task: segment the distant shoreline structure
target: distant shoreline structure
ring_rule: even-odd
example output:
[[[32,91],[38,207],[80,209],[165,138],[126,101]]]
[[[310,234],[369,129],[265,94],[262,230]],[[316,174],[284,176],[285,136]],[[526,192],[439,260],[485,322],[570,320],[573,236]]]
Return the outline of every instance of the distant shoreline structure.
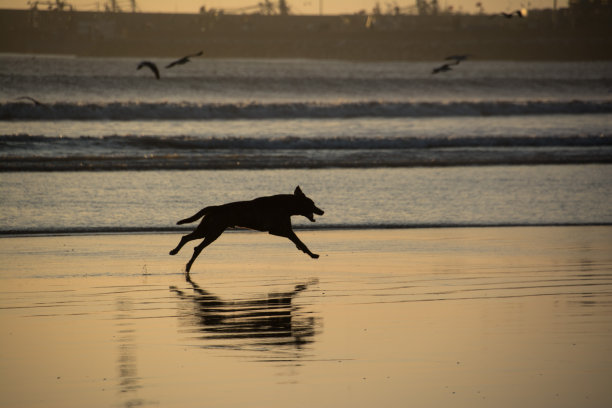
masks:
[[[309,16],[303,15],[224,14],[212,11],[190,14],[128,13],[0,9],[0,53],[57,54],[104,57],[119,56],[150,57],[173,57],[202,49],[206,58],[292,58],[337,59],[365,61],[436,61],[448,55],[460,53],[473,55],[475,60],[612,60],[612,5],[596,13],[577,7],[558,10],[530,10],[528,18],[509,19],[483,14],[476,15],[441,13],[434,15],[391,14],[369,15],[362,14]]]

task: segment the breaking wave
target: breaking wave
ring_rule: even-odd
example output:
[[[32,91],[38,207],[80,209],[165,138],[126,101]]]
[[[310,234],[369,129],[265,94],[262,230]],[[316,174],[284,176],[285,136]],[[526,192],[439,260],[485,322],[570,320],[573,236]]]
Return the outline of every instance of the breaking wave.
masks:
[[[22,134],[0,136],[0,171],[41,171],[207,169],[342,168],[484,165],[612,163],[612,134],[533,137],[529,136],[399,137],[354,137],[346,136],[324,137],[213,137],[209,138],[188,136],[138,136],[134,135],[97,137],[85,136],[75,138],[38,136]]]
[[[496,116],[519,115],[612,113],[612,100],[592,101],[575,100],[569,101],[537,101],[513,101],[415,102],[391,102],[381,101],[325,103],[316,102],[274,103],[181,103],[159,102],[150,103],[130,102],[95,103],[67,103],[61,102],[42,105],[37,105],[27,102],[14,102],[0,103],[0,119],[7,120],[193,120],[220,119],[271,119],[294,118],[346,118],[369,117],[433,117],[456,116]]]
[[[128,149],[167,151],[201,151],[216,149],[314,150],[325,150],[348,149],[354,150],[373,149],[421,149],[444,148],[513,147],[585,147],[612,146],[612,133],[606,134],[564,136],[467,136],[426,137],[410,136],[386,137],[353,137],[349,136],[313,137],[288,136],[282,137],[213,137],[137,135],[112,135],[100,137],[90,136],[83,136],[75,138],[56,136],[51,137],[25,134],[11,135],[0,135],[0,147],[6,152],[13,148],[36,148],[85,150],[91,152],[102,149],[117,149],[124,152]]]

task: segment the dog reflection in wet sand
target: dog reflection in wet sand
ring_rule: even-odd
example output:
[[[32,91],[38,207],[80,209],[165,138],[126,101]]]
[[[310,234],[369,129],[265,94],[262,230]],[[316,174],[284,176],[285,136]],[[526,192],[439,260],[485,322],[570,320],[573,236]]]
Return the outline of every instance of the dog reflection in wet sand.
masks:
[[[298,185],[293,194],[283,194],[258,198],[248,201],[241,201],[215,206],[206,207],[191,217],[178,221],[177,224],[190,223],[204,217],[196,229],[192,232],[182,237],[177,247],[170,251],[170,255],[176,255],[184,245],[192,240],[204,238],[202,242],[194,248],[194,253],[187,265],[185,270],[188,274],[193,263],[203,249],[213,242],[228,228],[239,227],[268,232],[269,234],[287,238],[293,242],[297,248],[313,258],[318,258],[319,255],[312,253],[308,248],[296,235],[292,228],[291,221],[291,215],[301,215],[315,223],[314,214],[323,215],[324,211],[317,207],[311,199],[306,196]]]
[[[183,316],[188,318],[186,324],[194,328],[197,333],[201,333],[202,339],[215,340],[225,340],[224,347],[242,347],[244,341],[251,345],[273,345],[284,346],[289,345],[297,347],[312,342],[312,338],[316,333],[316,317],[308,313],[300,312],[300,307],[293,304],[294,298],[301,292],[306,290],[311,285],[319,282],[315,279],[303,284],[297,284],[292,291],[271,293],[256,298],[232,301],[224,301],[201,287],[190,278],[188,273],[186,279],[193,289],[193,294],[171,285],[170,290],[193,306],[193,310]]]

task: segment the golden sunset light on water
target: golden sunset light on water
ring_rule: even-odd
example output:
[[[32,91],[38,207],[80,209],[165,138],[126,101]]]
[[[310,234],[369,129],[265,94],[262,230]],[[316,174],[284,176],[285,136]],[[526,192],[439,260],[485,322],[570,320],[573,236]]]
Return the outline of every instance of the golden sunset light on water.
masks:
[[[572,405],[604,406],[610,402],[609,391],[609,307],[599,303],[608,281],[601,272],[589,272],[589,282],[576,281],[584,265],[574,263],[581,252],[554,248],[588,248],[589,263],[610,265],[609,251],[595,250],[609,245],[606,229],[594,228],[544,230],[515,229],[461,230],[422,230],[408,235],[402,231],[302,233],[303,239],[325,249],[325,258],[314,268],[297,256],[287,256],[283,243],[257,234],[231,234],[206,256],[206,272],[198,271],[186,282],[180,274],[166,274],[175,268],[170,258],[160,255],[176,236],[102,236],[54,238],[0,239],[0,251],[6,261],[0,268],[4,293],[15,293],[11,298],[1,295],[3,360],[0,366],[6,374],[0,386],[2,406],[65,406],[160,405],[201,406],[203,399],[214,405],[243,406],[265,401],[267,406],[402,406],[411,400],[421,406],[512,407],[519,405],[557,406],[560,400]],[[32,255],[18,264],[6,258],[9,252],[22,250],[25,244]],[[65,255],[57,246],[67,245],[80,264],[65,263]],[[88,254],[93,246],[120,259]],[[87,270],[87,277],[50,278]],[[374,250],[353,252],[342,248],[362,248],[366,242]],[[159,255],[146,255],[146,270],[141,259],[144,248]],[[50,277],[41,280],[32,276],[42,273]],[[35,301],[33,308],[19,308]],[[18,268],[25,276],[13,276]]]

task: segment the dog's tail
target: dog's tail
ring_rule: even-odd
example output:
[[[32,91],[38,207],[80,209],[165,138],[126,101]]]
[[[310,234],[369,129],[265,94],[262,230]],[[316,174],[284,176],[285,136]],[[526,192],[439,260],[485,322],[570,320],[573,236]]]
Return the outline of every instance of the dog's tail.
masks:
[[[178,225],[189,223],[191,223],[199,219],[208,213],[212,210],[218,206],[210,206],[204,208],[194,215],[188,218],[178,221],[177,224]]]

